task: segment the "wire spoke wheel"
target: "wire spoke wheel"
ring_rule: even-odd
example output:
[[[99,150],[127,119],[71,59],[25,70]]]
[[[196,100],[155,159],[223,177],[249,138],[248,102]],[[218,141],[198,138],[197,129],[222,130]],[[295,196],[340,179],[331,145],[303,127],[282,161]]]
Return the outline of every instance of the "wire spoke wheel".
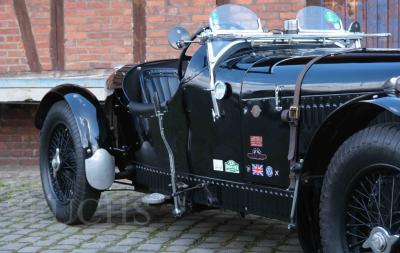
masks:
[[[73,192],[74,182],[76,178],[76,155],[72,138],[69,130],[64,124],[60,123],[55,126],[50,138],[48,154],[48,160],[50,172],[50,178],[52,186],[57,198],[61,201],[65,202],[72,198]]]
[[[322,250],[326,253],[400,253],[400,152],[399,148],[400,142],[400,123],[384,123],[371,126],[360,131],[353,135],[342,144],[332,158],[325,175],[320,198],[320,229]]]
[[[367,170],[355,180],[347,199],[347,204],[345,212],[345,217],[346,229],[345,238],[350,252],[375,252],[370,248],[362,247],[370,236],[373,229],[377,227],[381,227],[391,235],[398,235],[400,231],[400,174],[399,170],[390,166],[377,166]],[[391,252],[396,253],[400,252],[399,247],[393,247]]]
[[[68,104],[64,101],[59,101],[51,106],[42,127],[40,137],[40,166],[42,185],[46,200],[49,207],[58,221],[71,225],[85,223],[92,217],[97,207],[100,192],[91,187],[87,181],[85,166],[85,159],[79,131],[75,118]]]

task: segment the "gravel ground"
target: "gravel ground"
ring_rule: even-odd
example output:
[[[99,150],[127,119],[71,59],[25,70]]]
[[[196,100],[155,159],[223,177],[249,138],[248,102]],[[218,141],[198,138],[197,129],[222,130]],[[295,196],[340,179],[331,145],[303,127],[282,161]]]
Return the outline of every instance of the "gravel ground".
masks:
[[[278,221],[266,219],[258,216],[249,216],[244,219],[239,217],[237,213],[220,210],[211,210],[187,214],[183,218],[175,219],[170,214],[171,205],[147,206],[141,204],[140,198],[144,195],[133,191],[106,192],[102,194],[100,204],[93,219],[88,224],[77,226],[67,226],[57,222],[53,217],[43,197],[38,169],[0,169],[0,252],[153,252],[195,252],[199,253],[216,252],[294,252],[302,252],[299,245],[296,234],[287,230],[287,224]]]

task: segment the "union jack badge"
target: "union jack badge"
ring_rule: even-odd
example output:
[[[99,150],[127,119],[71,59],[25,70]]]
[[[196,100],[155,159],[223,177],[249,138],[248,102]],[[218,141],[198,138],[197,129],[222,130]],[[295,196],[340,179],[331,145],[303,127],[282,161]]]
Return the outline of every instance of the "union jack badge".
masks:
[[[264,172],[263,165],[259,164],[254,164],[250,165],[252,166],[252,175],[257,176],[264,176]]]

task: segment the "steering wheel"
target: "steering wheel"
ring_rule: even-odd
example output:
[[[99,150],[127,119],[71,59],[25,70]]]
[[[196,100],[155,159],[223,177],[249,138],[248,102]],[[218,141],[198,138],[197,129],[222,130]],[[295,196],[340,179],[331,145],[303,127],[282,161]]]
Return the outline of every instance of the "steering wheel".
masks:
[[[179,80],[182,80],[183,78],[183,63],[185,59],[187,59],[186,53],[189,48],[191,44],[190,42],[189,44],[184,47],[181,52],[179,57],[178,64],[178,76]],[[192,41],[200,34],[205,30],[210,28],[208,27],[210,26],[206,26],[204,27],[203,27],[198,30],[191,36],[190,41]]]

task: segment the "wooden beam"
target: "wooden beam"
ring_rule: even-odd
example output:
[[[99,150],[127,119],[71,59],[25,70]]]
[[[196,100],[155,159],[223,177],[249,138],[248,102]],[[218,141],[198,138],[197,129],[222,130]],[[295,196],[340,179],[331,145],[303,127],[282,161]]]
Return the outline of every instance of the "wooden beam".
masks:
[[[50,0],[51,6],[51,19],[50,42],[50,54],[53,70],[64,70],[65,66],[65,57],[64,34],[64,0]]]
[[[31,71],[35,72],[39,72],[43,69],[40,64],[38,55],[34,38],[33,36],[31,24],[26,5],[25,0],[13,0],[14,8],[15,13],[18,21],[19,27],[24,48],[27,59],[27,61]]]
[[[221,5],[230,3],[230,0],[216,0],[216,5],[219,6]]]
[[[133,26],[134,24],[133,33],[133,47],[134,63],[140,63],[145,61],[146,57],[146,17],[145,10],[146,0],[132,0],[133,20]]]

